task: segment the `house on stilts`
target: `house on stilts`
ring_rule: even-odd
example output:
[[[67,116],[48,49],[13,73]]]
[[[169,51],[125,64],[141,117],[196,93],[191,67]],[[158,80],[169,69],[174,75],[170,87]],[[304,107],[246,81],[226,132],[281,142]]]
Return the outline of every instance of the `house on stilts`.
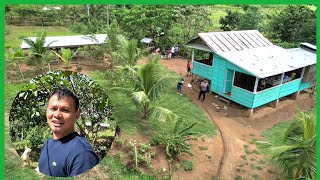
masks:
[[[270,103],[274,103],[275,108],[278,104],[280,98],[290,95],[295,99],[299,94],[299,92],[315,85],[316,72],[316,46],[306,43],[301,43],[300,48],[285,49],[275,45],[266,38],[257,30],[245,30],[241,31],[214,32],[201,33],[184,44],[187,47],[192,48],[192,74],[198,76],[208,79],[210,83],[210,90],[215,93],[224,98],[249,108],[249,116],[252,116],[253,110],[258,107]]]

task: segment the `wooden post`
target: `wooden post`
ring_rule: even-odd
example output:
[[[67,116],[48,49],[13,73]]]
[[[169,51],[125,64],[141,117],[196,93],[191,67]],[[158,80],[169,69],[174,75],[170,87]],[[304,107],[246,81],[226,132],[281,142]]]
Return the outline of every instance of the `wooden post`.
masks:
[[[276,99],[278,100],[274,100],[272,103],[272,105],[274,108],[278,108],[277,107],[279,103],[279,99]]]
[[[295,92],[295,93],[291,95],[291,98],[294,100],[296,100],[298,96],[300,93],[300,91],[299,91]]]
[[[253,110],[255,109],[252,108],[250,109],[248,109],[248,117],[251,118],[253,117]]]
[[[253,94],[254,92],[254,95],[257,91],[257,88],[259,79],[256,77],[254,88]]]
[[[193,65],[194,61],[194,49],[192,49],[192,68],[194,68],[194,63]]]

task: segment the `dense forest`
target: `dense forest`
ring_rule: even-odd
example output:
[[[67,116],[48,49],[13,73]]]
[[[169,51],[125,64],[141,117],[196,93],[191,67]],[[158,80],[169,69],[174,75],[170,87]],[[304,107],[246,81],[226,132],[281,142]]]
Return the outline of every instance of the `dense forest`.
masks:
[[[315,6],[295,5],[187,5],[181,5],[177,6],[161,5],[154,6],[148,5],[7,5],[5,9],[6,18],[6,24],[11,25],[65,26],[69,27],[74,32],[90,34],[93,33],[106,33],[110,36],[112,33],[123,34],[129,39],[134,39],[139,40],[145,37],[154,38],[158,45],[164,49],[172,45],[180,45],[196,35],[200,32],[221,31],[256,29],[261,32],[274,43],[283,47],[296,47],[302,42],[316,43],[316,17]]]

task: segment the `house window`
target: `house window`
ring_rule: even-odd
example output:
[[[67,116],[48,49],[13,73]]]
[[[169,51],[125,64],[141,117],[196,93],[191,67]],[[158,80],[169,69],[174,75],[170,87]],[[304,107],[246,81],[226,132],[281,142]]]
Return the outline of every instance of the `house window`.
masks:
[[[296,79],[301,78],[302,70],[304,68],[301,68],[291,71],[285,73],[283,79],[283,83],[289,82]]]
[[[255,83],[256,77],[242,73],[239,72],[235,72],[234,82],[234,86],[236,86],[249,91],[252,92],[253,92]]]
[[[194,59],[196,61],[200,63],[201,63],[212,66],[213,64],[214,57],[213,52],[202,51],[200,50],[195,50]]]

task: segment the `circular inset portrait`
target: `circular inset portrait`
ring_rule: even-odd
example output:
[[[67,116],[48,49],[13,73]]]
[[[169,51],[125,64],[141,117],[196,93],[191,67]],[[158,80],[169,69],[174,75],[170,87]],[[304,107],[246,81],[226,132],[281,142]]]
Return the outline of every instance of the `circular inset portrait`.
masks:
[[[56,177],[75,176],[85,172],[97,165],[101,159],[103,159],[111,145],[117,128],[114,119],[114,111],[107,95],[99,85],[88,77],[80,73],[69,71],[52,71],[45,74],[41,75],[34,78],[19,92],[13,102],[9,117],[10,125],[10,137],[17,151],[21,155],[24,165],[28,165],[37,169],[43,174]]]

